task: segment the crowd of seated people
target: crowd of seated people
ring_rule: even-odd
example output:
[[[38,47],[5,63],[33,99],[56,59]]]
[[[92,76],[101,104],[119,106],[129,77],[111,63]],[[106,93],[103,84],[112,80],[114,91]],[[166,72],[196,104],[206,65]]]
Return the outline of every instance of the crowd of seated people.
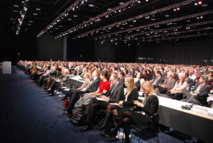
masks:
[[[36,81],[37,85],[45,88],[52,97],[54,94],[54,90],[65,84],[69,81],[70,76],[79,76],[85,79],[83,85],[80,87],[74,88],[65,94],[67,95],[62,100],[69,98],[69,104],[66,108],[66,112],[62,113],[72,118],[74,108],[77,102],[77,108],[83,110],[84,118],[86,126],[80,130],[83,132],[92,129],[94,119],[98,110],[102,109],[106,110],[103,124],[98,128],[104,130],[101,134],[102,136],[111,137],[116,135],[119,128],[123,126],[126,137],[126,142],[130,142],[128,137],[130,128],[129,127],[130,124],[135,124],[139,126],[142,126],[150,121],[150,117],[158,111],[158,100],[157,96],[160,96],[176,100],[180,100],[184,102],[189,102],[203,106],[212,106],[206,102],[208,95],[213,89],[213,66],[181,65],[157,64],[128,63],[82,62],[45,61],[19,61],[18,66],[28,74],[31,79]],[[120,118],[115,129],[111,131],[113,125],[112,120],[113,117],[120,117]],[[138,91],[143,91],[145,98],[142,102],[138,101]],[[137,110],[131,110],[137,106]]]

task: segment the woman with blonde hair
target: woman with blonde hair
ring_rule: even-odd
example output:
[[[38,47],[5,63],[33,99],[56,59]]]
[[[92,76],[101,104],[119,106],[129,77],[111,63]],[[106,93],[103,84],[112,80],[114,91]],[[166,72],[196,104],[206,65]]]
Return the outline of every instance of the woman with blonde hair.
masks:
[[[141,128],[145,125],[151,122],[151,116],[152,116],[158,111],[158,107],[159,103],[157,96],[154,90],[153,85],[148,81],[144,81],[141,87],[145,95],[145,97],[142,103],[137,100],[132,103],[137,107],[130,110],[126,111],[123,112],[121,120],[119,122],[115,128],[111,133],[110,131],[109,137],[116,136],[118,131],[120,127],[122,127],[124,128],[125,138],[125,143],[129,143],[130,141],[129,137],[130,131],[130,125],[133,124],[138,127]]]
[[[123,101],[118,101],[120,102],[116,105],[111,105],[110,103],[107,107],[107,109],[106,116],[104,126],[105,129],[103,133],[101,133],[102,136],[106,136],[109,137],[110,127],[111,127],[110,122],[111,124],[112,115],[122,117],[123,112],[126,111],[127,111],[134,107],[134,101],[138,99],[138,91],[134,82],[134,78],[132,76],[129,76],[125,77],[125,86],[127,87],[127,91],[126,93]],[[121,106],[123,107],[120,107]]]

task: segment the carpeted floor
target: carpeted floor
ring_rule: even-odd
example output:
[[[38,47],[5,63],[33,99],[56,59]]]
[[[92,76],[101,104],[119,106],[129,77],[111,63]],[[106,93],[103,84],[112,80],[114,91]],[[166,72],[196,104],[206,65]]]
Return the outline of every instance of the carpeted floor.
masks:
[[[108,142],[108,139],[99,135],[101,131],[95,129],[82,133],[78,131],[83,127],[75,126],[69,122],[69,118],[62,114],[63,103],[58,97],[52,96],[51,97],[47,95],[43,88],[35,86],[37,85],[25,75],[24,72],[13,66],[13,73],[10,75],[2,75],[0,71],[0,143],[66,143],[95,143],[93,142],[100,143]],[[162,132],[159,135],[159,139],[161,143],[183,143],[184,141]],[[141,142],[145,143],[147,142],[152,143],[156,142],[152,139],[145,140],[141,140]],[[134,142],[138,142],[137,137],[131,141]],[[131,134],[132,138],[134,137],[134,134]],[[121,140],[116,142],[123,142]]]

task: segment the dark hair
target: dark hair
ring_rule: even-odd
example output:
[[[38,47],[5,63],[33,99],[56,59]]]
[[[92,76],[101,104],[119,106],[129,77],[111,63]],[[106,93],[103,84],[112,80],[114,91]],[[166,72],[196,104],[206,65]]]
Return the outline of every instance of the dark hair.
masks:
[[[161,75],[161,72],[159,71],[155,72]]]
[[[185,77],[189,77],[189,73],[187,72],[185,75]]]
[[[110,77],[110,76],[109,72],[105,70],[101,72],[102,77],[103,75],[108,81]]]
[[[56,70],[59,70],[57,71],[61,72],[61,68],[57,67]]]
[[[124,77],[125,77],[125,73],[122,71],[120,71],[120,74]]]

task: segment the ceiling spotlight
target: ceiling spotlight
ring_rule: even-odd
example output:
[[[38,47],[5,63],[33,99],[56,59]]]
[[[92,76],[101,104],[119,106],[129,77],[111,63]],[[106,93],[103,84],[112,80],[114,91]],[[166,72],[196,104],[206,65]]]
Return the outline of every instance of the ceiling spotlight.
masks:
[[[204,2],[200,1],[198,3],[199,5],[203,5],[201,4]]]
[[[19,7],[19,5],[15,5],[14,3],[13,7]]]
[[[37,11],[38,11],[42,10],[39,8],[34,9]]]
[[[91,7],[94,7],[94,4],[90,4],[87,6]]]

